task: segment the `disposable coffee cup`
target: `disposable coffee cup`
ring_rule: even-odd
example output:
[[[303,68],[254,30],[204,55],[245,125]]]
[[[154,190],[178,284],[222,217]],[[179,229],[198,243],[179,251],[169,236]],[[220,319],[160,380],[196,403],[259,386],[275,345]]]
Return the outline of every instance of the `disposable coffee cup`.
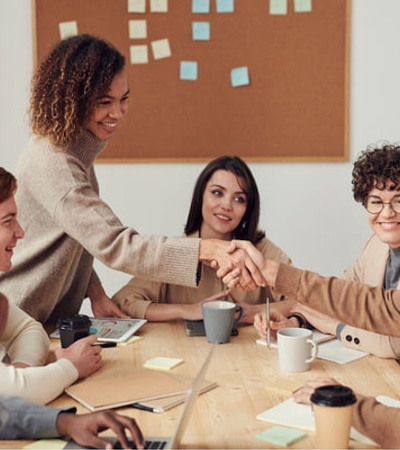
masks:
[[[62,348],[66,348],[76,341],[89,335],[91,323],[91,321],[87,315],[77,314],[75,315],[66,317],[62,317],[59,322],[59,329],[61,344]]]
[[[342,385],[328,385],[316,389],[312,395],[311,400],[315,420],[316,436],[316,448],[323,449],[347,449],[349,446],[349,442],[353,408],[357,400],[356,396],[350,388]]]

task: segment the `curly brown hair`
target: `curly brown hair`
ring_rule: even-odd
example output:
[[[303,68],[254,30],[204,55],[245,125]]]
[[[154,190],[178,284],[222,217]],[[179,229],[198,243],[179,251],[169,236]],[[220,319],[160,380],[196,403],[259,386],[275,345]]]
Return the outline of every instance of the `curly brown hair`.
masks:
[[[33,133],[48,137],[52,143],[63,148],[74,142],[82,132],[86,123],[93,111],[97,100],[107,92],[114,76],[125,67],[125,57],[109,43],[99,38],[84,34],[62,40],[53,48],[40,64],[33,77],[32,84],[30,106],[30,121]]]
[[[16,179],[13,174],[12,174],[2,167],[0,167],[0,203],[6,200],[12,196],[15,192],[17,188],[17,183]]]
[[[374,188],[381,190],[388,189],[392,191],[396,190],[400,190],[400,146],[391,145],[385,145],[381,148],[375,148],[364,150],[360,155],[354,164],[352,175],[353,196],[356,201],[365,204],[370,191]]]

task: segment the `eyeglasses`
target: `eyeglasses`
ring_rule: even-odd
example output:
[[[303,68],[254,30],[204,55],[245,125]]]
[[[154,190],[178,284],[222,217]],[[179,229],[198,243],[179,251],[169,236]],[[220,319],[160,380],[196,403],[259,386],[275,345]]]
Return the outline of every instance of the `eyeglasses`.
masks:
[[[375,196],[368,196],[364,204],[364,206],[369,213],[373,214],[377,214],[381,213],[384,208],[384,205],[390,205],[392,209],[395,213],[400,213],[400,195],[396,195],[388,202],[383,202],[379,197]]]

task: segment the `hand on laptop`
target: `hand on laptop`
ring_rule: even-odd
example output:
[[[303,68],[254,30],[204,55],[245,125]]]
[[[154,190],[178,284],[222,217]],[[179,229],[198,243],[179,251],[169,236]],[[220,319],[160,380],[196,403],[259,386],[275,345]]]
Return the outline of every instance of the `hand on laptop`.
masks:
[[[143,449],[143,437],[139,427],[134,419],[129,417],[117,414],[113,411],[108,410],[93,413],[77,415],[71,413],[61,412],[57,418],[57,430],[63,436],[67,436],[82,446],[89,447],[107,449],[113,449],[113,444],[108,440],[99,436],[99,433],[108,429],[114,431],[123,448],[130,449],[125,430],[129,430],[137,449]]]

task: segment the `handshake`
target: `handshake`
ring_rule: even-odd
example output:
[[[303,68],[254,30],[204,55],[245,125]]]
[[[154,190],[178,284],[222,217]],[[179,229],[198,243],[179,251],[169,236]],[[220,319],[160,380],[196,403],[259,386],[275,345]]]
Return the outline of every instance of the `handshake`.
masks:
[[[254,290],[258,287],[263,286],[274,286],[279,265],[276,261],[265,259],[261,252],[249,241],[239,240],[226,241],[214,239],[205,239],[200,241],[200,261],[210,261],[212,267],[217,270],[217,275],[228,288],[242,290]]]

